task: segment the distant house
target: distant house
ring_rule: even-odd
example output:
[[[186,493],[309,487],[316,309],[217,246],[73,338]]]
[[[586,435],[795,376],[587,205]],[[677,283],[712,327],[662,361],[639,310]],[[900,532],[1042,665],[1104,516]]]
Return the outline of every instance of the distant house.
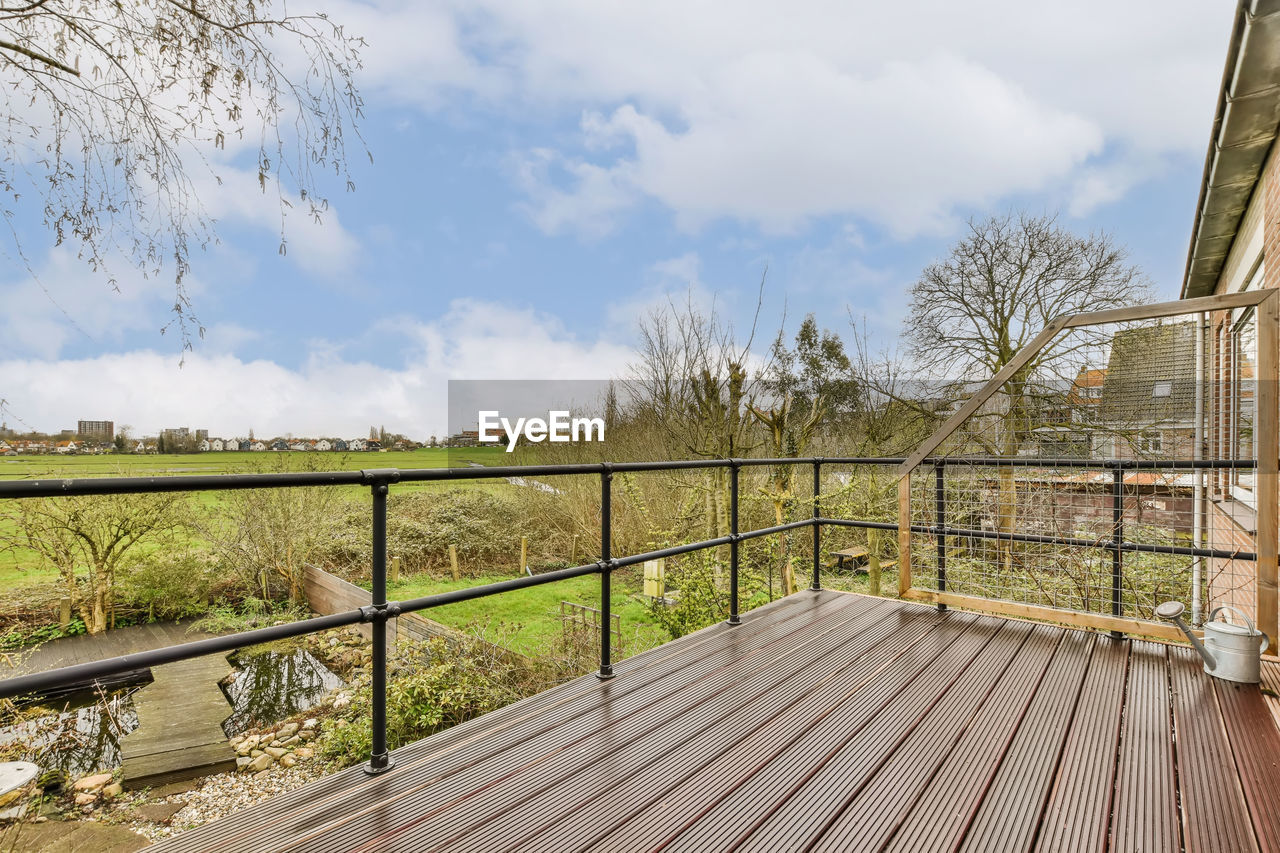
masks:
[[[311,449],[308,443],[301,441],[295,441],[288,444],[287,449],[293,451],[303,451]]]
[[[76,442],[69,440],[57,442],[54,452],[58,454],[64,454],[75,453],[78,449]]]
[[[210,441],[206,438],[201,440],[197,446],[200,452],[209,452],[211,449],[211,445]]]
[[[1155,456],[1170,458],[1191,458],[1194,440],[1197,384],[1195,357],[1195,323],[1179,322],[1121,330],[1113,336],[1110,356],[1098,399],[1095,421],[1094,446],[1096,455],[1115,458],[1141,458]]]
[[[381,450],[382,446],[380,442],[375,440],[366,440],[364,449],[367,451],[374,451]]]
[[[333,449],[332,443],[327,439],[322,438],[313,444],[313,449],[317,451],[329,451]]]
[[[225,445],[224,441],[218,437],[207,441],[208,446],[210,451],[221,451],[224,449]]]
[[[270,449],[273,451],[287,451],[291,448],[289,444],[284,438],[280,438],[273,441],[270,445]]]
[[[366,450],[366,440],[361,438],[356,438],[349,441],[347,449],[354,452],[357,452]]]
[[[258,452],[266,451],[268,449],[266,444],[263,441],[260,440],[252,442],[249,448],[251,451]]]
[[[331,450],[339,452],[347,452],[349,449],[348,443],[344,440],[340,439],[335,439],[332,443]]]

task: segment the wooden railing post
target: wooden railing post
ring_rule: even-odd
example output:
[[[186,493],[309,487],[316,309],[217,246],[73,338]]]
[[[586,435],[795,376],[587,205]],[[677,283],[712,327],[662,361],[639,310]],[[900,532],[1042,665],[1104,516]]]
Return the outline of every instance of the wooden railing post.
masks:
[[[912,587],[911,544],[911,473],[908,471],[900,476],[898,487],[898,526],[899,560],[898,590],[900,597],[907,597]]]
[[[1256,620],[1258,627],[1269,639],[1271,649],[1276,653],[1280,632],[1280,596],[1277,588],[1280,547],[1280,426],[1277,422],[1280,410],[1280,314],[1280,291],[1273,290],[1258,306],[1256,313],[1258,355],[1256,373],[1257,468],[1256,472],[1257,518],[1257,607]]]

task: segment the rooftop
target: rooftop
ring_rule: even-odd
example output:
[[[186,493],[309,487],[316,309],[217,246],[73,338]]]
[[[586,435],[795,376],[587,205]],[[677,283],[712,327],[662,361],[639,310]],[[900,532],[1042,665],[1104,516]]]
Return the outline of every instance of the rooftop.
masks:
[[[371,778],[358,766],[159,844],[162,851],[388,850],[519,851],[612,850],[1268,850],[1280,847],[1280,733],[1261,689],[1208,678],[1188,648],[831,591],[804,591],[744,615],[741,626],[720,624],[619,663],[611,680],[587,676],[396,751],[393,770]],[[1280,687],[1280,664],[1267,662],[1263,682]]]

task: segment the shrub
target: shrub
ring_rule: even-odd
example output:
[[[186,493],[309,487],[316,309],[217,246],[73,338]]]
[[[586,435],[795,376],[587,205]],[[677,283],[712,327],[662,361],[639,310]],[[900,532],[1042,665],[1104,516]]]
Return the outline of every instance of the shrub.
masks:
[[[422,645],[401,645],[400,656],[413,662],[403,667],[389,682],[387,701],[387,729],[389,748],[393,749],[506,705],[520,697],[514,664],[503,660],[482,644],[461,642],[452,645],[437,637]],[[335,766],[350,766],[366,759],[372,748],[370,694],[368,677],[363,676],[351,685],[356,698],[338,718],[326,722],[318,744],[320,757]]]
[[[146,613],[150,620],[174,619],[205,612],[217,575],[206,554],[190,551],[171,551],[166,549],[153,552],[134,560],[125,568],[120,582],[122,602]]]

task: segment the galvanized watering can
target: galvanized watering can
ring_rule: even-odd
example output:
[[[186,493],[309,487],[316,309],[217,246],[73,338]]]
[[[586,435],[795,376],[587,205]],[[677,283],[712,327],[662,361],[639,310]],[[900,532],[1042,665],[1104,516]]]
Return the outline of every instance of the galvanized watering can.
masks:
[[[1214,677],[1241,683],[1258,683],[1260,679],[1260,655],[1268,646],[1268,640],[1255,626],[1249,617],[1236,608],[1224,605],[1214,608],[1204,626],[1203,642],[1195,636],[1180,617],[1185,608],[1180,602],[1171,601],[1159,605],[1154,612],[1161,618],[1175,622],[1185,634],[1204,660],[1204,671]],[[1215,618],[1225,610],[1234,613],[1244,624],[1229,623]]]

